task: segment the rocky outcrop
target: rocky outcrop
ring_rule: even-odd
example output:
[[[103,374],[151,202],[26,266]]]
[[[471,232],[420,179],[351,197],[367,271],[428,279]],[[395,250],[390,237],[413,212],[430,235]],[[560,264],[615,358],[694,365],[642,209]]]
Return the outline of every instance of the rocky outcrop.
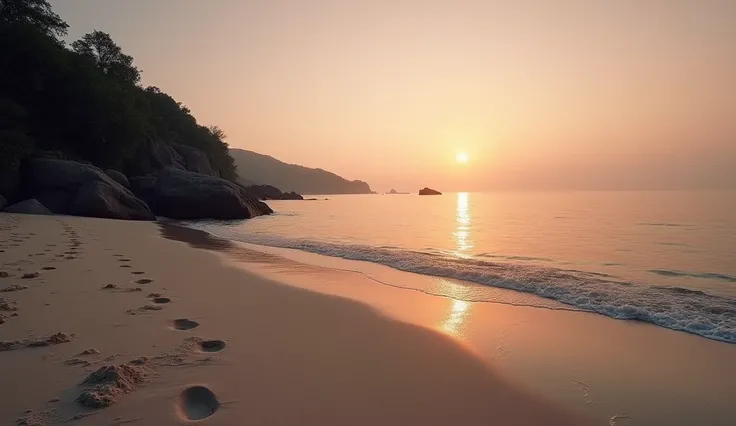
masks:
[[[440,192],[427,187],[425,187],[419,191],[419,195],[442,195],[442,193]]]
[[[220,178],[192,172],[171,167],[164,170],[153,176],[148,176],[141,178],[132,178],[131,183],[134,193],[145,200],[157,215],[175,219],[200,219],[204,218],[219,219],[245,219],[272,213],[271,209],[247,191],[241,186]]]
[[[129,189],[130,188],[130,184],[127,177],[121,172],[111,169],[105,170],[105,172],[110,178],[111,178],[117,182],[124,187]]]
[[[112,186],[100,181],[92,181],[79,188],[71,201],[68,210],[69,214],[81,216],[138,220],[155,220],[155,218],[145,202],[137,198],[128,191],[123,192]]]
[[[37,199],[54,213],[106,218],[138,220],[155,220],[155,217],[145,202],[135,197],[130,191],[96,167],[72,161],[44,158],[32,158],[26,160],[22,168],[22,180],[25,191]]]
[[[15,165],[8,167],[0,163],[0,194],[5,198],[8,203],[18,199],[20,195],[20,176],[19,167]]]
[[[295,192],[291,191],[292,192],[286,192],[282,194],[281,199],[284,200],[303,200],[303,196]]]
[[[217,173],[213,169],[206,154],[202,151],[193,147],[181,144],[171,143],[167,143],[160,141],[155,141],[141,144],[138,149],[135,162],[136,166],[132,171],[134,175],[147,175],[154,174],[166,168],[172,168],[191,171],[197,173],[213,176],[217,176]]]
[[[54,214],[36,199],[29,199],[24,201],[14,204],[5,208],[2,212],[11,213],[29,214],[44,215],[50,215]]]
[[[244,187],[245,190],[262,200],[302,200],[303,198],[301,195],[295,192],[288,192],[282,193],[282,191],[275,187],[270,185],[253,185]]]
[[[181,156],[184,169],[193,172],[213,176],[217,176],[217,173],[213,170],[206,154],[198,149],[190,146],[179,144],[172,144],[172,146],[177,153]]]

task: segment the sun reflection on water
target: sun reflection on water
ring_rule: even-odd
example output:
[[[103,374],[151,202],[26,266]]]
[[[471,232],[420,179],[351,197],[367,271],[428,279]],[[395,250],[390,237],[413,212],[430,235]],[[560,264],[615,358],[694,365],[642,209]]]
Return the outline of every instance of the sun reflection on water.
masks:
[[[457,193],[456,222],[456,227],[453,236],[456,247],[454,254],[458,257],[466,258],[471,256],[469,253],[473,246],[470,236],[470,228],[471,218],[469,208],[469,194],[466,192]]]
[[[450,310],[446,319],[442,323],[440,328],[445,332],[456,337],[461,337],[463,333],[463,328],[462,326],[468,315],[471,303],[466,301],[453,299],[450,306]]]

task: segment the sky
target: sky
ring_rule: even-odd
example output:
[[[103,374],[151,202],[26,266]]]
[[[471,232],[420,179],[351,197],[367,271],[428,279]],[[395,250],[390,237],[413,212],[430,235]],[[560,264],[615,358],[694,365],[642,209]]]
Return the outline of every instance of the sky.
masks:
[[[95,29],[108,32],[143,72],[143,85],[155,85],[189,107],[199,123],[224,128],[229,145],[274,156],[282,161],[330,170],[349,179],[363,179],[379,192],[393,188],[410,191],[426,186],[449,191],[473,191],[495,189],[647,189],[736,188],[736,0],[509,1],[431,0],[127,0],[51,0],[52,7],[70,26],[69,41]],[[457,164],[456,152],[467,152],[468,164]]]

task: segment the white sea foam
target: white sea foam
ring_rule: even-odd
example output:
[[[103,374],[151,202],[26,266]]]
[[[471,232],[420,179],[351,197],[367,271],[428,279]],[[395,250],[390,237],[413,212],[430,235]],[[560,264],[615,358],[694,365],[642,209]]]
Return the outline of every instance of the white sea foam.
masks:
[[[460,258],[434,253],[401,250],[396,248],[341,244],[287,238],[274,235],[252,234],[240,231],[236,228],[212,222],[195,222],[186,225],[206,231],[223,238],[259,245],[295,249],[333,257],[371,262],[388,266],[403,271],[474,282],[489,286],[525,292],[555,300],[574,307],[618,319],[639,320],[675,330],[683,331],[730,343],[736,343],[736,300],[678,287],[663,287],[618,280],[608,275],[581,271],[551,268],[505,261],[491,261],[488,257]]]

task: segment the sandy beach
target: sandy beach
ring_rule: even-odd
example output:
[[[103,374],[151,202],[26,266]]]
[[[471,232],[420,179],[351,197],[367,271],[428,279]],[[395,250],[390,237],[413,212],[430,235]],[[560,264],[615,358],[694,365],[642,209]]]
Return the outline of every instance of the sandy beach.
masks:
[[[728,363],[736,353],[732,346],[647,325],[612,320],[591,314],[490,304],[475,304],[372,285],[355,273],[330,270],[251,250],[189,230],[156,224],[95,219],[1,214],[0,219],[0,283],[4,324],[0,325],[0,373],[3,378],[0,424],[131,424],[150,425],[182,424],[195,419],[211,425],[365,424],[406,425],[502,425],[689,424],[708,415],[710,425],[727,425],[735,407],[727,403],[736,386]]]
[[[461,345],[438,332],[389,319],[366,306],[347,300],[285,286],[225,264],[221,256],[161,237],[157,224],[76,218],[2,214],[0,218],[2,280],[3,316],[0,373],[3,378],[0,424],[58,424],[71,420],[77,424],[178,424],[197,419],[211,425],[248,424],[437,424],[573,425],[591,424],[512,384]],[[97,409],[85,405],[109,406]]]

